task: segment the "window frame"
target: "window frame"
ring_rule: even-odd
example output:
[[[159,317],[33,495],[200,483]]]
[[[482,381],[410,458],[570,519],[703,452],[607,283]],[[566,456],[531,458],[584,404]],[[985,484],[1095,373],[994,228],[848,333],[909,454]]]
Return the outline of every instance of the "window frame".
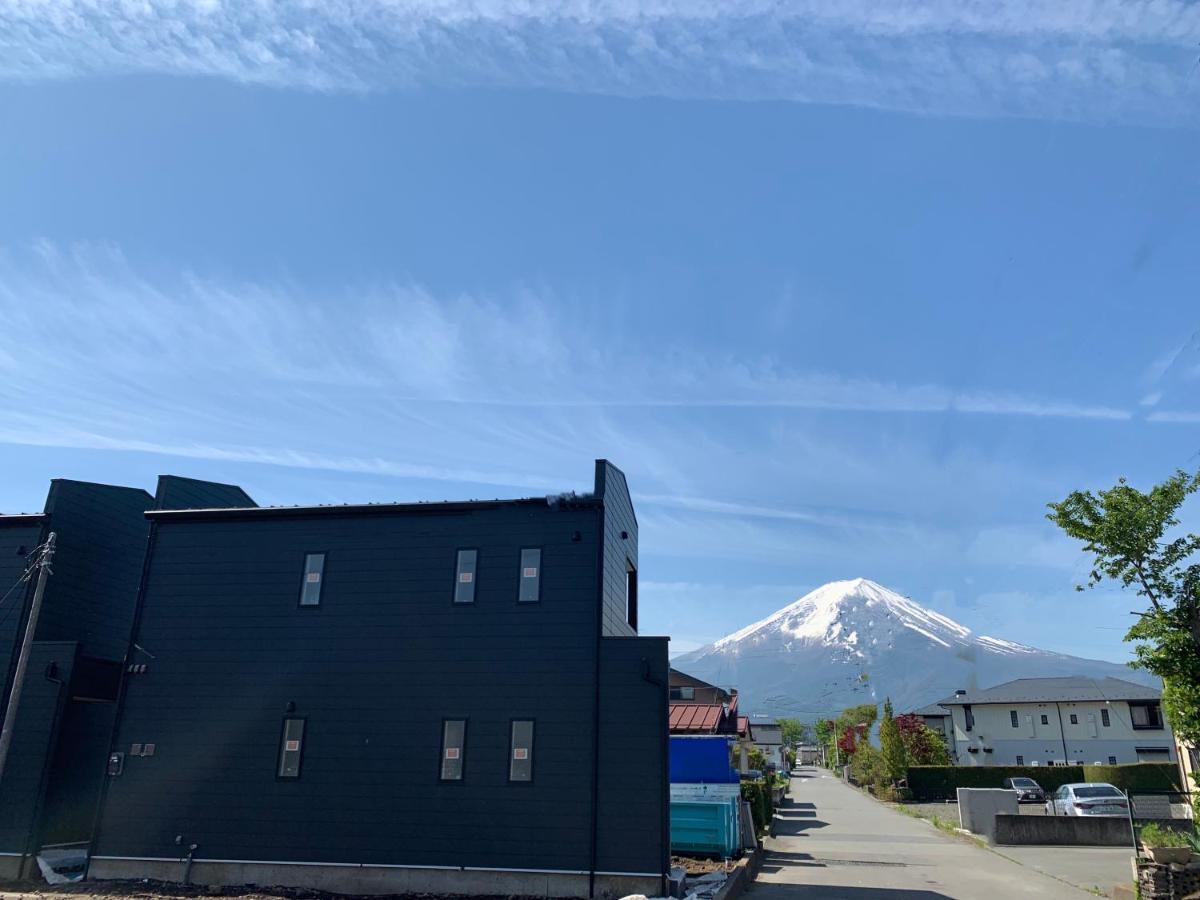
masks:
[[[1160,701],[1127,701],[1130,711],[1130,722],[1133,730],[1148,731],[1159,731],[1164,730],[1165,724]],[[1157,718],[1157,724],[1152,723],[1139,726],[1134,719],[1133,712],[1135,707],[1154,711],[1155,716],[1150,716],[1148,711],[1148,718]]]
[[[1111,727],[1111,721],[1110,712],[1107,707],[1102,707],[1100,710],[1100,716],[1102,727]]]
[[[291,782],[298,781],[302,777],[306,743],[308,734],[307,729],[308,716],[302,716],[287,714],[281,720],[279,739],[277,745],[275,776],[275,781]],[[300,746],[297,752],[299,756],[295,775],[286,775],[282,773],[286,743],[287,725],[293,721],[301,722]]]
[[[1024,759],[1023,755],[1018,754],[1016,757],[1016,765],[1020,766],[1024,766]],[[1013,789],[1015,790],[1017,789],[1014,784]],[[1011,785],[1012,780],[1013,779],[1009,779]]]
[[[328,550],[307,550],[302,553],[301,584],[296,606],[300,609],[320,609],[323,605],[323,594],[328,568]],[[304,599],[308,573],[309,575],[308,562],[309,558],[314,556],[321,556],[320,574],[317,591],[317,598],[315,603],[305,603]]]
[[[523,606],[540,604],[542,600],[542,582],[544,551],[543,546],[524,546],[518,549],[518,587],[516,599],[517,604]],[[537,595],[535,599],[525,601],[521,597],[521,590],[524,580],[524,555],[526,551],[537,551],[538,557],[536,581]]]
[[[964,713],[964,730],[967,732],[973,731],[975,725],[973,710],[971,704],[963,704],[962,708]]]
[[[469,723],[469,716],[446,716],[441,719],[440,729],[439,750],[437,769],[437,780],[440,785],[464,784],[466,773],[466,752]],[[443,777],[443,765],[445,760],[446,742],[446,725],[450,722],[462,722],[462,736],[460,750],[460,776],[456,779]]]
[[[1079,725],[1078,715],[1077,713],[1069,713],[1069,723],[1073,725]]]
[[[1010,722],[1012,728],[1019,728],[1019,719],[1018,710],[1013,709],[1008,712],[1010,712]]]
[[[463,546],[455,549],[452,571],[452,583],[450,595],[450,602],[452,607],[463,607],[475,605],[477,601],[478,577],[479,569],[480,551],[478,547]],[[460,558],[462,553],[472,552],[475,554],[474,563],[471,573],[471,598],[467,600],[458,600],[459,579],[462,573],[460,567]]]
[[[624,594],[625,604],[624,617],[626,624],[636,632],[638,628],[638,569],[627,555],[625,561],[625,581]]]
[[[510,729],[509,743],[507,752],[508,762],[506,777],[509,785],[531,785],[535,783],[536,767],[536,747],[537,721],[535,717],[514,717],[509,719]],[[526,722],[530,724],[529,759],[529,778],[524,780],[512,778],[514,757],[515,724]]]

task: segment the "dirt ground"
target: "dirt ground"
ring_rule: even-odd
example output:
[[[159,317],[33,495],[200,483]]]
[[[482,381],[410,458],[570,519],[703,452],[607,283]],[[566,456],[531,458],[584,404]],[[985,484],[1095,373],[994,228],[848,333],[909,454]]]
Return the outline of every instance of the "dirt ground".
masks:
[[[706,874],[710,872],[723,872],[732,870],[732,864],[728,865],[720,859],[715,859],[695,857],[671,856],[671,868],[684,868],[688,875],[695,876]]]
[[[222,897],[240,900],[342,900],[389,900],[386,896],[357,897],[353,895],[331,894],[314,890],[280,887],[275,888],[249,887],[210,887],[203,885],[185,885],[144,880],[128,881],[81,882],[76,884],[49,886],[42,882],[0,883],[0,900],[101,900],[162,900],[168,898]],[[407,894],[403,895],[388,895],[394,900],[445,900],[441,895],[425,894]],[[511,895],[495,895],[479,900],[525,900]]]

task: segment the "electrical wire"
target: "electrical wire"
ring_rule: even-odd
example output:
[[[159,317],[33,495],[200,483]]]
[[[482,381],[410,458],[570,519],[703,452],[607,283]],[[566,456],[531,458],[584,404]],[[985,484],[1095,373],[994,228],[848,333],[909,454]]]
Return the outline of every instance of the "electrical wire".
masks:
[[[33,559],[22,574],[0,599],[0,607],[2,607],[17,588],[29,581],[35,571],[41,566],[48,548],[48,543],[43,543],[34,548],[30,555]],[[18,604],[12,603],[0,615],[0,628],[4,625],[13,609],[18,608]]]

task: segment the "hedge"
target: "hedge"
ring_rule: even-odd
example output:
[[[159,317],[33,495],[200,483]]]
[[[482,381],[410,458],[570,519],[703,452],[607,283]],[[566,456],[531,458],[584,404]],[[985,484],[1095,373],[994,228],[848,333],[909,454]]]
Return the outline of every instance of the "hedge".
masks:
[[[768,784],[763,781],[742,781],[741,786],[741,795],[743,799],[749,801],[756,832],[760,834],[765,833],[773,817],[773,802],[772,793]]]
[[[1083,782],[1105,782],[1127,791],[1181,791],[1178,767],[1172,763],[1138,763],[1122,765],[1048,766],[1041,767],[1019,766],[916,766],[907,768],[907,782],[915,801],[924,802],[956,799],[956,788],[1001,788],[1006,778],[1026,777],[1034,779],[1048,793],[1064,784]]]

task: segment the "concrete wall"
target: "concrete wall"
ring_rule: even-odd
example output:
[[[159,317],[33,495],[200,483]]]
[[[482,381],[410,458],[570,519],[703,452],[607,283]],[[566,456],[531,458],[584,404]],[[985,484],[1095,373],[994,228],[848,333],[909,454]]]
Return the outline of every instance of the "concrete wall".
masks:
[[[989,789],[957,788],[957,796],[961,827],[992,840],[995,834],[996,820],[999,814],[1017,814],[1019,809],[1016,792],[1002,789]]]
[[[297,864],[198,860],[192,864],[189,883],[228,886],[257,885],[293,887],[334,892],[370,895],[403,894],[472,894],[588,898],[589,879],[587,873],[567,871],[532,871],[386,866],[349,864]],[[100,880],[147,878],[169,882],[182,882],[186,863],[180,859],[129,859],[93,857],[88,878]],[[596,897],[617,898],[633,894],[655,895],[661,888],[661,879],[609,873],[596,875]]]
[[[1115,757],[1115,764],[1140,762],[1137,747],[1160,747],[1169,753],[1159,761],[1175,761],[1174,740],[1170,729],[1133,729],[1128,702],[1120,701],[1107,702],[1077,702],[973,705],[974,727],[967,732],[963,706],[952,706],[953,736],[956,761],[960,765],[1046,765],[1065,761],[1078,764],[1110,764]],[[1109,725],[1104,726],[1102,710],[1108,710]],[[1012,711],[1017,712],[1017,727],[1012,726]]]
[[[1130,846],[1132,841],[1128,819],[1121,817],[1047,816],[1022,816],[1018,814],[1003,814],[996,816],[994,835],[990,842],[1000,845]]]

